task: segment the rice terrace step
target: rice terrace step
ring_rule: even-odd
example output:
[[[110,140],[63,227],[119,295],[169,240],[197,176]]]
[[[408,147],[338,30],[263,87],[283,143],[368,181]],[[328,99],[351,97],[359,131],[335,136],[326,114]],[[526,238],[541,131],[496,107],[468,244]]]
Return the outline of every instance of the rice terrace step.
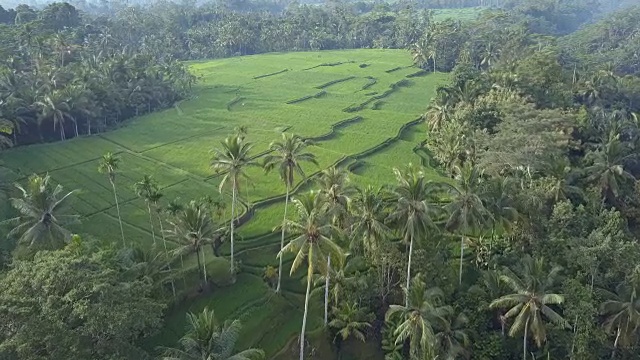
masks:
[[[220,177],[212,176],[210,151],[239,126],[247,127],[247,140],[254,144],[252,154],[264,154],[272,141],[280,138],[280,132],[285,131],[316,140],[308,149],[316,155],[319,165],[303,165],[306,174],[313,174],[336,163],[353,169],[352,182],[378,186],[390,180],[394,164],[419,163],[423,160],[411,150],[423,139],[418,134],[425,128],[417,119],[438,87],[447,80],[447,75],[426,73],[412,66],[411,56],[405,50],[359,50],[266,54],[190,63],[191,70],[199,79],[192,97],[173,108],[132,119],[123,129],[62,142],[15,148],[2,153],[0,160],[11,173],[12,180],[21,180],[31,173],[49,172],[54,180],[69,190],[79,189],[75,210],[94,220],[91,227],[78,226],[72,231],[114,242],[120,238],[110,186],[106,177],[97,172],[99,156],[106,151],[112,151],[124,158],[117,180],[123,196],[122,218],[127,220],[124,236],[150,247],[147,207],[132,191],[133,184],[145,174],[151,174],[163,188],[166,202],[178,197],[184,201],[204,195],[229,202],[228,195],[218,193]],[[301,316],[299,304],[280,300],[260,301],[268,290],[262,280],[248,273],[239,275],[236,284],[224,289],[224,294],[214,291],[209,298],[197,300],[174,309],[163,332],[149,341],[148,347],[170,344],[178,339],[186,310],[199,310],[209,303],[222,315],[235,313],[245,307],[259,307],[261,315],[247,324],[243,331],[251,331],[251,345],[265,349],[269,359],[285,346],[298,329]],[[281,221],[284,197],[255,208],[251,219],[238,229],[238,249],[245,249],[242,256],[249,267],[267,263],[270,256],[275,260],[279,239],[263,235],[272,231]],[[247,207],[284,194],[285,190],[275,171],[266,175],[258,167],[247,170],[252,183],[242,184],[240,195]],[[286,292],[298,293],[299,281],[297,277],[284,282]],[[280,336],[269,335],[270,323],[276,323],[288,331]],[[310,319],[310,330],[319,325],[318,321]],[[209,262],[217,262],[208,250]],[[320,312],[320,306],[312,306],[312,312]],[[229,253],[224,246],[221,253]],[[260,244],[261,235],[266,244]],[[252,261],[251,254],[259,257]]]

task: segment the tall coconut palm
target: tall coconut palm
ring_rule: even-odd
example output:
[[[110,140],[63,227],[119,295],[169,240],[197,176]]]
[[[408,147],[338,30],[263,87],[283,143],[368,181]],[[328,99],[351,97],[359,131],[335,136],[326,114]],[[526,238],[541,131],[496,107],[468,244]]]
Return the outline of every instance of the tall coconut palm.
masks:
[[[373,314],[367,314],[359,307],[357,303],[353,302],[354,303],[344,303],[340,306],[333,309],[334,318],[329,324],[329,326],[337,331],[337,333],[334,338],[334,342],[339,339],[339,343],[353,337],[363,342],[366,340],[364,331],[371,326],[370,322],[374,319]]]
[[[198,263],[199,272],[203,281],[203,286],[207,285],[206,261],[204,254],[204,247],[212,242],[216,231],[213,221],[207,208],[202,204],[195,201],[191,201],[182,209],[178,211],[174,217],[169,222],[172,228],[167,230],[167,234],[175,241],[178,246],[174,251],[176,254],[181,256],[195,253]]]
[[[14,226],[7,236],[11,238],[15,236],[19,238],[19,242],[28,246],[39,244],[52,248],[70,240],[71,234],[65,227],[79,222],[79,216],[63,214],[69,197],[74,191],[63,194],[63,187],[59,185],[54,186],[49,175],[42,176],[36,175],[30,176],[25,187],[15,184],[21,193],[21,198],[11,198],[11,204],[19,212],[18,216],[4,221],[0,224],[9,224]]]
[[[115,155],[110,152],[105,153],[99,161],[98,171],[101,173],[106,174],[109,181],[112,187],[116,207],[123,245],[123,246],[127,246],[126,245],[121,216],[118,197],[116,187],[116,174],[119,168],[120,162],[120,158],[116,155]]]
[[[507,233],[512,229],[512,225],[521,217],[516,207],[516,203],[513,189],[516,183],[513,178],[507,177],[503,177],[505,178],[490,180],[484,183],[482,191],[486,209],[490,212],[491,216],[490,218],[492,226],[490,248],[494,239],[495,235],[497,229],[501,229]]]
[[[319,194],[324,204],[325,210],[334,226],[336,226],[342,229],[346,221],[348,205],[353,189],[350,185],[347,171],[342,168],[331,167],[322,171],[316,182],[319,188]]]
[[[439,98],[432,99],[431,103],[423,116],[427,124],[430,131],[436,131],[442,128],[442,126],[452,120],[453,113],[453,109],[449,102],[442,94]]]
[[[405,306],[409,306],[409,302],[411,271],[411,263],[415,240],[426,235],[429,229],[436,229],[436,225],[432,219],[436,209],[430,201],[434,198],[435,191],[438,188],[435,183],[426,180],[422,171],[410,164],[408,167],[402,170],[396,168],[394,171],[398,184],[393,188],[394,200],[394,209],[388,218],[393,222],[398,224],[405,241],[409,244],[406,280],[406,297]]]
[[[264,351],[257,349],[248,349],[234,354],[235,346],[240,334],[241,324],[239,320],[227,321],[221,325],[215,317],[214,311],[206,308],[199,314],[188,313],[187,317],[188,323],[188,329],[186,334],[179,340],[180,348],[173,348],[163,347],[159,349],[164,352],[160,359],[167,360],[261,360],[265,358]]]
[[[323,204],[323,208],[332,224],[341,230],[345,230],[346,223],[346,219],[348,215],[348,204],[350,200],[349,196],[352,189],[349,185],[349,180],[347,172],[343,169],[331,167],[322,171],[317,180],[319,187],[319,194]],[[328,296],[330,286],[331,264],[330,254],[327,258],[327,270],[325,280],[325,311],[324,324],[328,325]]]
[[[486,68],[490,68],[492,64],[495,60],[499,53],[499,49],[496,48],[492,43],[488,43],[485,47],[483,52],[482,55],[482,59],[480,63],[481,66],[485,66]]]
[[[329,257],[327,263],[327,271],[323,274],[318,274],[314,279],[314,284],[319,285],[324,283],[324,286],[316,288],[310,292],[312,297],[320,292],[324,291],[324,304],[325,302],[324,324],[328,326],[328,320],[329,308],[339,306],[339,302],[348,287],[358,281],[357,274],[357,265],[347,252],[338,258],[334,258]]]
[[[435,336],[435,346],[437,355],[437,359],[448,360],[455,360],[461,357],[468,358],[470,354],[467,348],[470,343],[469,337],[465,330],[469,322],[467,317],[462,313],[455,313],[453,307],[443,307],[444,313],[439,320],[434,324]]]
[[[303,162],[309,162],[317,165],[315,155],[306,151],[307,144],[301,137],[292,134],[282,133],[282,141],[273,141],[270,146],[272,153],[266,156],[264,162],[264,168],[267,173],[277,168],[281,179],[284,183],[286,188],[285,205],[283,220],[283,225],[281,231],[281,242],[280,251],[284,247],[285,229],[290,192],[294,184],[294,179],[295,173],[299,174],[301,178],[305,178],[305,174],[301,164]],[[279,260],[278,276],[276,292],[280,292],[281,287],[282,267],[282,256]]]
[[[412,55],[414,65],[415,65],[423,69],[428,62],[429,58],[429,48],[431,44],[428,41],[426,37],[423,37],[420,39],[410,47],[410,51]]]
[[[221,148],[213,150],[212,165],[213,170],[217,173],[225,173],[219,185],[220,193],[226,185],[230,185],[232,192],[232,205],[231,210],[230,233],[231,254],[230,255],[230,273],[234,274],[235,261],[234,260],[234,233],[238,191],[241,178],[249,179],[245,172],[246,167],[255,164],[250,158],[249,153],[252,147],[251,143],[243,141],[245,140],[237,135],[233,135],[226,138],[221,144]]]
[[[443,317],[448,313],[448,307],[441,305],[444,295],[440,289],[436,288],[428,289],[419,274],[411,280],[412,284],[411,288],[404,288],[408,302],[405,306],[399,305],[390,305],[385,317],[387,322],[393,321],[399,319],[399,323],[394,331],[395,341],[396,344],[401,344],[408,340],[409,342],[409,351],[411,359],[430,359],[435,358],[435,346],[436,336],[434,330],[434,324],[446,321]]]
[[[159,290],[164,291],[164,287],[168,284],[172,284],[172,290],[174,290],[173,285],[175,274],[171,269],[170,263],[174,260],[170,258],[169,254],[152,249],[142,249],[137,247],[128,249],[121,258],[122,263],[128,274],[137,277],[141,277],[147,279]]]
[[[160,229],[160,233],[162,238],[164,251],[167,258],[169,257],[169,252],[167,246],[166,237],[164,229],[162,214],[163,209],[160,207],[159,202],[163,195],[160,191],[158,183],[154,179],[147,175],[145,175],[142,180],[134,185],[137,194],[144,199],[147,204],[150,218],[149,220],[152,231],[153,243],[156,244],[154,227],[152,217],[152,208],[156,215]],[[172,290],[174,297],[176,296],[175,283],[172,278],[171,282]],[[168,266],[168,270],[171,271],[171,265],[169,262]]]
[[[384,222],[387,217],[386,208],[386,203],[383,198],[381,189],[376,189],[370,186],[363,188],[357,188],[350,205],[352,219],[351,230],[351,248],[356,251],[361,249],[365,256],[372,259],[379,250],[381,241],[390,235],[391,229]]]
[[[530,335],[539,348],[546,340],[546,330],[544,318],[551,322],[560,326],[567,326],[567,322],[554,310],[549,306],[563,304],[564,296],[550,292],[556,284],[561,268],[556,266],[547,271],[543,258],[534,259],[527,254],[522,260],[522,267],[519,275],[508,269],[504,269],[504,274],[500,276],[501,281],[505,283],[514,293],[505,295],[493,301],[488,307],[493,308],[509,308],[503,317],[507,319],[515,317],[514,321],[509,330],[509,335],[513,337],[523,331],[523,360],[527,359],[527,340]]]
[[[341,256],[341,249],[330,239],[335,230],[328,220],[317,192],[309,192],[292,200],[297,212],[297,219],[286,221],[286,229],[296,236],[279,252],[278,257],[282,257],[284,253],[290,252],[296,254],[291,270],[292,275],[307,259],[307,285],[305,299],[305,307],[300,338],[300,359],[304,360],[304,342],[309,303],[309,298],[313,274],[317,271],[324,274],[328,271],[325,259],[331,255],[337,257]]]
[[[582,191],[578,186],[571,185],[570,178],[572,171],[569,161],[566,157],[553,157],[544,165],[545,172],[551,181],[550,197],[555,203],[567,199],[571,196],[576,196],[580,197],[584,195]]]
[[[625,168],[625,162],[632,157],[636,155],[618,139],[616,135],[603,146],[602,149],[591,152],[587,154],[586,159],[590,159],[593,164],[585,169],[589,175],[589,179],[599,185],[604,198],[612,200],[618,198],[621,184],[625,181],[635,181],[635,178]]]
[[[76,121],[71,112],[71,107],[66,99],[63,98],[60,92],[54,91],[51,95],[47,95],[42,98],[41,101],[37,101],[34,105],[38,107],[40,111],[38,118],[38,124],[40,128],[44,121],[52,121],[54,131],[59,127],[61,141],[66,139],[65,128],[66,119],[75,123]]]
[[[148,175],[144,175],[142,179],[134,184],[134,190],[137,196],[145,201],[148,210],[149,218],[149,222],[152,235],[153,245],[156,246],[156,241],[154,225],[152,215],[152,208],[151,210],[152,198],[153,196],[158,193],[158,187],[156,182]]]
[[[452,198],[451,202],[445,206],[448,216],[445,227],[447,231],[459,233],[461,239],[460,246],[459,283],[462,284],[462,273],[465,241],[472,232],[483,230],[490,222],[492,215],[485,207],[480,195],[480,175],[477,169],[473,166],[466,164],[461,168],[456,166],[457,178],[457,184],[449,187]]]
[[[615,334],[614,344],[611,358],[614,358],[617,350],[619,346],[629,346],[634,344],[640,335],[640,267],[636,267],[632,275],[625,281],[617,286],[616,293],[604,292],[609,299],[601,305],[601,312],[606,318],[603,325],[605,330],[608,334]]]

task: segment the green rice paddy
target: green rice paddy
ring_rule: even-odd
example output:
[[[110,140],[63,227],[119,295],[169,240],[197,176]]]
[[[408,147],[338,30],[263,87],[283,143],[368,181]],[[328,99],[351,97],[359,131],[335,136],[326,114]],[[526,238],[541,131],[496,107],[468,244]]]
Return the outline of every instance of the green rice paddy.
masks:
[[[254,143],[253,153],[258,155],[266,151],[271,141],[279,139],[283,131],[292,132],[315,141],[310,150],[316,154],[320,166],[304,165],[310,176],[334,164],[351,170],[353,183],[378,186],[394,181],[392,168],[411,162],[427,164],[426,160],[413,151],[423,138],[424,126],[417,120],[437,87],[447,79],[445,74],[426,74],[411,66],[410,54],[401,50],[352,50],[258,55],[194,63],[190,67],[199,80],[194,89],[194,96],[170,109],[133,119],[122,128],[102,134],[78,138],[64,142],[21,147],[0,154],[1,170],[10,181],[20,181],[30,174],[47,172],[68,190],[79,189],[72,202],[73,211],[83,215],[83,223],[72,231],[108,242],[119,242],[120,238],[113,196],[107,177],[97,172],[99,157],[107,151],[115,152],[123,159],[117,181],[126,240],[148,246],[152,243],[145,203],[135,197],[132,186],[146,174],[151,175],[161,184],[165,202],[177,198],[185,201],[208,195],[229,201],[229,197],[218,193],[218,179],[210,169],[210,151],[239,126],[248,127],[247,139]],[[261,168],[255,167],[247,171],[253,183],[243,184],[240,194],[245,203],[255,211],[251,220],[238,229],[237,251],[242,270],[235,284],[223,288],[217,287],[208,297],[199,297],[181,304],[168,314],[166,327],[161,333],[145,342],[147,348],[174,343],[183,334],[185,313],[212,306],[221,320],[230,317],[241,318],[245,327],[240,347],[256,346],[265,349],[269,359],[279,352],[299,331],[303,293],[302,274],[284,278],[284,296],[274,296],[262,279],[263,267],[276,264],[280,235],[271,233],[281,220],[284,188],[276,173],[265,175]],[[210,269],[225,269],[226,259],[214,259],[210,250],[206,250]],[[320,326],[320,316],[311,316],[309,330]],[[195,267],[195,261],[187,258],[185,267]],[[285,275],[289,271],[290,260],[285,263]]]

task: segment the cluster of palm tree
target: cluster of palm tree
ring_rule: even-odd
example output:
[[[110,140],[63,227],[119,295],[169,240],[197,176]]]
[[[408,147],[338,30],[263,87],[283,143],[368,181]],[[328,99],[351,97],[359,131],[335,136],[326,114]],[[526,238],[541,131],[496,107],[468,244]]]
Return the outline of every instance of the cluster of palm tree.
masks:
[[[380,299],[390,306],[386,319],[396,352],[405,349],[409,358],[416,359],[437,355],[453,359],[468,354],[470,337],[465,331],[466,317],[446,304],[443,292],[436,288],[428,288],[422,276],[414,271],[413,256],[417,249],[427,250],[438,247],[442,239],[453,239],[448,249],[459,251],[459,285],[464,290],[463,266],[467,247],[480,252],[484,239],[494,235],[497,227],[506,235],[515,223],[526,220],[514,215],[515,210],[500,185],[468,163],[456,167],[453,178],[446,182],[431,181],[421,168],[413,165],[394,170],[398,183],[378,189],[351,185],[346,170],[332,167],[321,172],[316,179],[317,190],[293,195],[294,217],[288,214],[289,197],[296,189],[295,174],[304,179],[303,163],[315,163],[315,157],[307,149],[307,143],[297,135],[283,134],[282,140],[273,142],[263,164],[265,171],[278,170],[284,185],[286,206],[282,225],[280,259],[287,253],[294,253],[291,274],[306,265],[305,305],[300,340],[300,357],[304,358],[305,334],[313,287],[323,288],[325,293],[325,324],[336,331],[336,340],[367,339],[374,318],[364,304],[349,291],[367,273],[376,274],[387,265],[392,284],[391,296]],[[228,229],[233,243],[240,180],[247,177],[245,167],[257,164],[250,154],[251,144],[245,140],[245,135],[236,134],[227,138],[214,152],[212,166],[223,177],[220,191],[230,184],[233,216],[225,221],[220,214],[216,216],[212,202],[204,199],[180,205],[174,202],[163,209],[158,203],[162,196],[159,185],[150,176],[145,176],[133,187],[147,206],[153,239],[155,245],[154,213],[159,225],[165,251],[150,259],[149,276],[157,275],[176,292],[173,278],[165,275],[176,265],[176,259],[193,254],[197,259],[202,288],[208,283],[204,248],[220,240]],[[529,340],[539,347],[546,342],[546,321],[562,328],[568,326],[559,309],[565,297],[552,291],[557,289],[560,268],[555,267],[548,272],[544,260],[526,256],[515,272],[506,267],[495,276],[504,285],[488,308],[503,309],[503,324],[513,319],[508,335],[523,337],[525,359]],[[61,186],[53,186],[49,177],[33,175],[26,187],[19,187],[22,196],[11,200],[21,215],[7,221],[15,226],[10,234],[28,247],[44,243],[53,245],[71,237],[66,227],[77,220],[77,216],[66,215],[63,209],[72,193],[63,194]],[[614,348],[634,342],[640,320],[637,299],[638,281],[630,278],[602,306],[606,331],[616,333]],[[215,325],[202,334],[203,338],[189,340],[195,333],[186,335],[182,345],[185,355],[196,351],[218,351],[195,345],[198,341],[217,338],[228,329]],[[104,154],[99,169],[109,177],[117,200],[117,174],[120,163],[117,154]],[[392,248],[403,253],[406,260],[389,265],[384,260]],[[405,281],[403,305],[393,304],[399,299],[399,280]],[[364,268],[360,265],[353,259],[365,259]],[[417,269],[424,269],[424,264],[418,264]],[[406,273],[399,268],[406,265]]]
[[[128,49],[123,50],[111,41],[106,30],[99,36],[76,29],[62,30],[53,34],[38,28],[23,26],[19,30],[3,33],[3,44],[10,44],[11,48],[2,48],[12,55],[4,57],[0,65],[0,118],[10,126],[10,131],[0,131],[3,143],[16,145],[56,139],[65,140],[71,134],[75,136],[100,132],[128,118],[172,105],[187,96],[195,78],[187,71],[185,66],[173,60],[156,58]]]
[[[346,3],[321,6],[307,4],[292,6],[276,13],[260,11],[250,12],[238,11],[206,3],[199,7],[175,3],[155,6],[146,9],[130,7],[120,13],[117,22],[128,29],[126,33],[119,28],[112,28],[112,36],[125,44],[138,45],[143,53],[186,59],[214,58],[279,51],[297,51],[354,48],[404,48],[414,41],[429,20],[430,12],[413,6],[409,8],[392,5],[375,7],[368,4],[355,5]],[[163,16],[151,16],[157,12],[162,12]]]
[[[324,282],[326,320],[330,291],[336,320],[331,322],[345,327],[339,331],[353,332],[359,338],[361,321],[350,322],[344,319],[342,310],[354,314],[360,310],[341,304],[339,288],[350,275],[344,273],[346,258],[350,251],[366,259],[369,265],[380,264],[386,247],[404,244],[407,258],[406,265],[405,308],[411,305],[412,283],[415,279],[412,272],[412,256],[416,248],[428,248],[435,243],[435,238],[447,237],[460,238],[460,283],[462,283],[465,241],[489,231],[496,218],[505,219],[490,212],[492,198],[479,185],[483,181],[477,170],[469,166],[459,169],[459,175],[453,185],[429,180],[420,168],[412,165],[402,169],[394,169],[398,180],[397,185],[381,189],[355,187],[349,183],[347,174],[343,169],[330,168],[322,172],[317,179],[318,190],[295,196],[292,202],[296,210],[295,218],[289,219],[285,218],[284,231],[293,237],[277,256],[281,259],[284,253],[291,252],[296,254],[290,270],[292,274],[305,262],[307,266],[307,287],[299,353],[304,356],[304,336],[313,276],[317,271]],[[282,169],[291,157],[285,157]],[[332,262],[341,265],[331,268]],[[283,174],[290,174],[283,170]]]

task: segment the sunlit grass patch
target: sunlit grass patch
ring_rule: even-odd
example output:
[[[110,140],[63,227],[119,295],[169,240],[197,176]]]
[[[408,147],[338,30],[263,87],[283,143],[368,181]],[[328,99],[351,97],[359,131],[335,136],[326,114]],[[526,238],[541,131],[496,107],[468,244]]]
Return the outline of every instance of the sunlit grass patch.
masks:
[[[211,150],[239,127],[247,129],[246,139],[254,144],[251,153],[256,165],[245,170],[251,181],[241,180],[239,194],[241,204],[239,214],[252,209],[253,217],[237,229],[236,251],[245,271],[239,274],[236,283],[180,305],[168,314],[166,329],[148,344],[172,345],[184,332],[184,318],[187,311],[199,311],[206,306],[213,307],[221,321],[246,311],[257,316],[248,316],[240,347],[259,346],[271,357],[299,331],[304,283],[302,270],[289,277],[290,255],[285,257],[283,286],[285,297],[267,301],[272,294],[261,277],[264,266],[279,264],[276,255],[280,246],[280,233],[272,231],[283,222],[285,188],[277,172],[266,174],[260,165],[271,141],[279,140],[283,131],[294,133],[312,141],[308,150],[317,155],[318,165],[302,164],[306,175],[310,177],[333,165],[349,166],[354,184],[378,186],[395,182],[392,168],[424,160],[413,151],[424,137],[425,126],[419,124],[407,129],[425,110],[425,105],[435,93],[435,89],[447,79],[447,75],[426,73],[411,66],[411,58],[405,50],[359,50],[268,54],[190,63],[193,73],[199,77],[193,96],[169,109],[133,119],[120,128],[106,133],[62,142],[13,149],[0,155],[12,180],[20,180],[34,172],[50,172],[54,180],[69,190],[79,190],[72,200],[71,209],[83,216],[83,223],[71,230],[118,246],[121,240],[112,188],[106,176],[97,172],[99,157],[109,150],[123,159],[116,180],[126,241],[147,248],[152,246],[151,227],[146,205],[134,192],[133,185],[145,175],[152,175],[164,194],[161,205],[178,198],[181,203],[208,196],[227,204],[223,217],[214,221],[221,226],[230,218],[230,195],[227,188],[220,194],[218,187],[223,175],[212,173]],[[196,287],[195,257],[186,257],[185,268],[190,277],[185,288]],[[214,258],[208,246],[204,252],[214,272],[223,272],[228,260]],[[313,186],[297,176],[292,198]],[[318,328],[320,314],[314,301],[309,329]],[[157,242],[162,241],[157,218],[151,217]],[[229,255],[230,247],[226,242],[220,252]],[[436,179],[441,175],[427,169],[429,177]],[[291,206],[288,213],[290,220],[295,214]]]

